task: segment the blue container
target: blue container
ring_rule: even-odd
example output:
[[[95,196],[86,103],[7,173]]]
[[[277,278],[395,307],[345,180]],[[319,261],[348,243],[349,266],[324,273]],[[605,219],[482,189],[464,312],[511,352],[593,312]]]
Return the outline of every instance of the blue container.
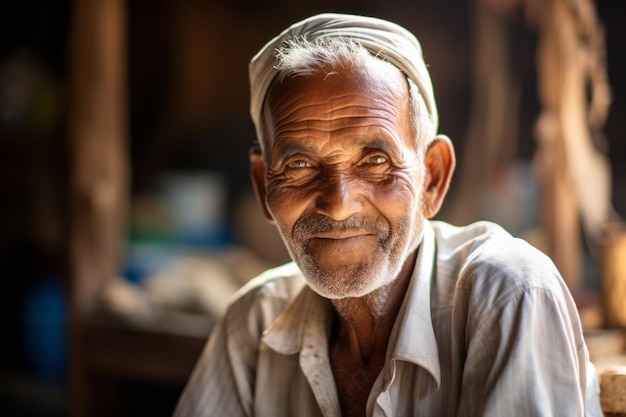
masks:
[[[65,378],[67,374],[67,297],[64,289],[57,280],[48,278],[37,283],[25,296],[22,312],[24,335],[25,356],[34,375],[42,380],[59,381]]]

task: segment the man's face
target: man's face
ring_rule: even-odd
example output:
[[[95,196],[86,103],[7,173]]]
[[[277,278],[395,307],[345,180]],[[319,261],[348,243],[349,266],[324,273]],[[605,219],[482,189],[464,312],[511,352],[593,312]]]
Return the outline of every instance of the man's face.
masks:
[[[417,146],[410,118],[408,86],[402,73],[391,65],[372,58],[367,66],[328,68],[314,76],[291,78],[272,88],[264,108],[266,129],[265,148],[267,155],[265,186],[267,208],[276,223],[292,257],[296,261],[311,287],[321,295],[331,299],[362,296],[394,280],[408,257],[417,248],[422,230],[423,215],[422,198],[424,178],[424,163]]]

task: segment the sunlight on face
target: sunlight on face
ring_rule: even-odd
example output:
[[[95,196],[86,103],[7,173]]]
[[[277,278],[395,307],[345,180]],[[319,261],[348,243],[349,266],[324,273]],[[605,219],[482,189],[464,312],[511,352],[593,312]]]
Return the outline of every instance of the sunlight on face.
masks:
[[[320,294],[331,299],[363,296],[393,281],[409,255],[418,246],[423,224],[422,201],[424,168],[411,123],[408,87],[405,77],[392,65],[373,58],[364,66],[328,69],[317,75],[289,79],[271,89],[264,111],[267,129],[266,146],[268,154],[267,179],[267,205],[293,258],[299,266],[312,288]]]

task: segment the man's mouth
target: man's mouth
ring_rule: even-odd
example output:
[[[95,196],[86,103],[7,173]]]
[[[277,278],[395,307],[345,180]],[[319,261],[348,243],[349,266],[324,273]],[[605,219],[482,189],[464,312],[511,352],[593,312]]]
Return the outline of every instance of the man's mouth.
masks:
[[[307,245],[308,249],[314,252],[321,251],[328,257],[332,257],[333,254],[337,255],[344,254],[351,252],[356,255],[358,253],[363,254],[373,249],[376,239],[374,234],[361,231],[339,231],[335,232],[326,232],[309,237]]]
[[[373,235],[373,233],[369,231],[363,230],[332,230],[334,231],[322,232],[315,233],[309,238],[314,239],[341,240],[348,240]]]

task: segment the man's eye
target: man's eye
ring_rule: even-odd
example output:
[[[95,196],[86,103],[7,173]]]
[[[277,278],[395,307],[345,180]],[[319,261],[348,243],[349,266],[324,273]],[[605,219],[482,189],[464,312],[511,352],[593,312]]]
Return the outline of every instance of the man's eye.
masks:
[[[287,167],[290,168],[298,169],[301,168],[306,168],[310,165],[307,162],[307,161],[300,159],[295,159],[297,160],[293,160],[287,163]]]
[[[367,158],[367,163],[373,164],[377,165],[386,163],[388,160],[385,156],[378,154],[374,154],[376,155],[372,155]]]

